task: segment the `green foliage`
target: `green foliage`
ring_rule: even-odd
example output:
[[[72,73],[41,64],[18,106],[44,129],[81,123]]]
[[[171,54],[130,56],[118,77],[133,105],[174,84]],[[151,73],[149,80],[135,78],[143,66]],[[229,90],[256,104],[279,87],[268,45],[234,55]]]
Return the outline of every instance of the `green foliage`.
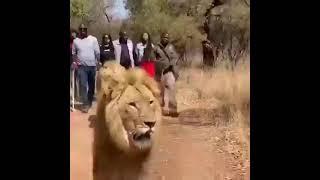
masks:
[[[140,10],[140,8],[142,4],[143,0],[127,0],[125,7],[128,11],[129,9],[130,14],[133,15],[137,14]]]
[[[186,52],[196,48],[201,47],[201,41],[206,38],[203,29],[204,22],[208,22],[209,32],[208,37],[215,45],[219,45],[221,50],[234,51],[236,48],[242,50],[248,48],[250,39],[250,0],[225,0],[220,12],[218,7],[213,8],[219,11],[219,16],[214,15],[214,10],[210,11],[209,19],[206,19],[205,15],[213,0],[125,0],[126,4],[126,8],[130,11],[130,18],[124,21],[108,23],[104,14],[106,4],[114,0],[70,0],[70,7],[71,27],[78,27],[79,23],[84,22],[89,26],[89,33],[95,35],[99,40],[102,33],[111,33],[115,40],[121,27],[125,28],[134,41],[138,41],[143,32],[149,32],[153,39],[154,43],[159,42],[161,33],[165,31],[169,32],[171,40],[181,56]]]
[[[111,24],[109,24],[105,15],[106,8],[105,10],[106,5],[112,7],[113,3],[113,0],[71,0],[70,3],[70,24],[71,28],[77,29],[80,23],[85,23],[88,27],[88,33],[95,36],[100,40],[103,33],[112,33],[114,29],[115,28],[111,28]],[[119,24],[115,23],[115,27],[119,27]]]
[[[180,15],[172,22],[168,28],[168,31],[172,37],[174,37],[172,40],[174,41],[178,51],[181,53],[186,50],[185,49],[186,44],[187,44],[191,45],[187,47],[192,48],[196,48],[201,46],[201,42],[205,37],[205,36],[201,34],[198,28],[197,23],[192,17],[184,15]]]
[[[186,43],[190,42],[193,47],[200,47],[200,40],[204,38],[201,34],[198,28],[200,24],[196,22],[194,17],[183,14],[173,14],[172,7],[168,1],[169,0],[143,0],[139,1],[132,0],[128,0],[127,6],[132,6],[135,11],[131,12],[132,28],[135,34],[134,37],[136,38],[133,40],[138,40],[143,32],[149,32],[152,36],[154,42],[158,42],[160,38],[160,34],[165,31],[169,32],[171,41],[172,41],[176,47],[177,51],[182,55],[184,52]]]
[[[71,0],[70,3],[70,17],[74,18],[78,18],[83,19],[89,18],[90,14],[91,5],[90,1],[86,0]]]
[[[244,0],[233,0],[228,2],[220,8],[217,7],[214,11],[216,13],[221,9],[220,17],[218,18],[214,15],[213,11],[210,18],[209,26],[210,30],[209,35],[209,39],[220,45],[222,49],[230,49],[233,51],[237,50],[238,51],[244,50],[248,48],[249,43],[250,39],[250,7],[246,4]]]

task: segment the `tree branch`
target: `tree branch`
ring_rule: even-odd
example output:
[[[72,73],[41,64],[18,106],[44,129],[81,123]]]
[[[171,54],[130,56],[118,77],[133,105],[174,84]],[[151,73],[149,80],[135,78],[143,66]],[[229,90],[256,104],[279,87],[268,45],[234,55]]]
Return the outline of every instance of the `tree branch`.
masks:
[[[109,17],[105,11],[105,15],[109,23],[110,23],[110,21]]]
[[[107,8],[111,6],[108,5],[104,7],[104,13],[109,23],[110,23],[110,20],[108,14],[106,12]]]

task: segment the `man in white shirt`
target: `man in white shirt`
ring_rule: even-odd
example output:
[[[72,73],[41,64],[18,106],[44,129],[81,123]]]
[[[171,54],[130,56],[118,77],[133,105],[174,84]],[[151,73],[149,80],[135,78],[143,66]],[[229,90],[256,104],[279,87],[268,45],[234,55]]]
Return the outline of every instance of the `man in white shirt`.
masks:
[[[79,87],[81,99],[83,104],[81,111],[87,113],[92,105],[94,95],[95,87],[96,67],[99,61],[100,55],[100,51],[98,42],[96,37],[87,34],[87,28],[83,23],[79,27],[79,37],[74,40],[72,50],[74,65],[77,65],[77,69],[80,87]]]

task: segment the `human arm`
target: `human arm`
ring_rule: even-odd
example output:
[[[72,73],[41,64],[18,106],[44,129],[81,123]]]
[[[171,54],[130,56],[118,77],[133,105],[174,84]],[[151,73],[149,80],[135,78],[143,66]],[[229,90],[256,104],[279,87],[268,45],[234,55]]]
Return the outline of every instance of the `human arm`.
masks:
[[[106,54],[105,56],[106,52],[105,54],[104,49],[102,45],[100,45],[100,63],[104,63],[103,62],[106,58]]]
[[[138,63],[140,63],[139,60],[140,60],[139,55],[139,44],[135,44],[137,45],[134,47],[134,52],[133,56],[134,60]]]
[[[78,65],[80,65],[80,62],[79,62],[77,54],[78,54],[78,49],[76,45],[76,44],[75,40],[72,45],[72,53],[71,51],[72,55],[72,64],[73,68],[77,68]]]
[[[169,55],[171,60],[170,64],[174,65],[178,65],[177,64],[179,57],[178,53],[177,53],[175,48],[171,43],[168,48],[169,52]]]
[[[132,41],[129,41],[129,45],[127,43],[127,47],[129,48],[129,55],[131,53],[130,59],[131,63],[131,68],[134,68],[135,66],[134,55],[135,51],[135,47]],[[131,50],[129,47],[130,46],[131,46]]]
[[[118,41],[119,40],[114,40],[116,41],[112,41],[112,42],[114,49],[115,61],[120,64],[120,59],[121,47]]]
[[[77,58],[76,55],[77,57],[77,52],[75,43],[73,43],[72,46],[72,58],[73,62],[75,62]]]
[[[94,43],[93,41],[94,45],[93,43],[94,52],[97,65],[100,61],[100,49],[98,41],[95,37],[94,39]]]

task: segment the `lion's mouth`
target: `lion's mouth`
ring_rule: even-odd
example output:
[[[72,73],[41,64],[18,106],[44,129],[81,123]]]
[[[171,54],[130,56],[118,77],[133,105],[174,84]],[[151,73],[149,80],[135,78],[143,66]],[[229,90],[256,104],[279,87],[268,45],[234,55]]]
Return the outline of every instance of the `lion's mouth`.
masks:
[[[145,132],[147,133],[135,133],[133,136],[133,140],[137,141],[141,141],[150,140],[151,138],[151,133],[153,132],[149,131]]]
[[[146,150],[151,148],[152,144],[152,135],[153,131],[151,130],[149,130],[144,133],[142,132],[136,132],[131,134],[131,141],[132,145],[140,150]]]

